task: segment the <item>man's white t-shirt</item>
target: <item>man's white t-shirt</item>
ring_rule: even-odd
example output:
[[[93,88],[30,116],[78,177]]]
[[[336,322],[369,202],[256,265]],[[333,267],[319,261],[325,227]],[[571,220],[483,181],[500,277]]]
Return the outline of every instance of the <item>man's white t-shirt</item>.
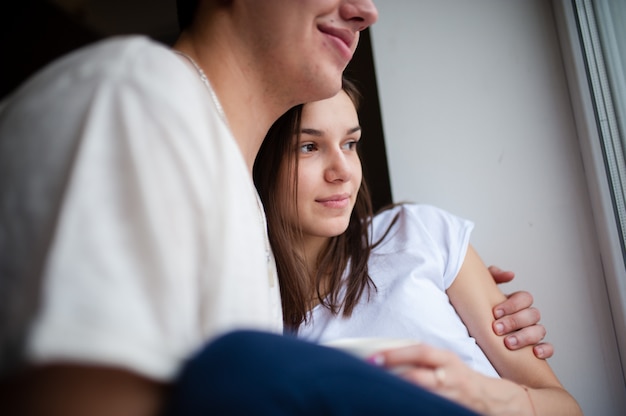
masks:
[[[500,377],[467,329],[449,301],[446,291],[454,281],[464,261],[473,224],[437,208],[426,205],[403,204],[379,214],[373,218],[372,241],[377,242],[385,234],[397,214],[397,221],[381,244],[374,248],[368,263],[370,275],[378,290],[371,290],[369,300],[366,292],[353,311],[351,317],[335,316],[326,308],[320,305],[314,308],[310,322],[299,328],[298,336],[311,341],[323,343],[343,338],[374,337],[408,338],[453,351],[472,368],[489,376]]]
[[[0,117],[0,290],[19,299],[28,281],[41,288],[33,323],[25,329],[27,361],[42,363],[60,360],[122,367],[162,381],[171,380],[187,358],[213,337],[238,328],[282,331],[282,316],[274,263],[266,239],[265,219],[250,174],[227,124],[220,117],[208,90],[190,64],[168,48],[142,37],[125,37],[104,41],[76,52],[56,62],[26,83],[6,104]],[[6,305],[0,310],[10,321],[11,307]],[[3,344],[21,331],[2,335]]]

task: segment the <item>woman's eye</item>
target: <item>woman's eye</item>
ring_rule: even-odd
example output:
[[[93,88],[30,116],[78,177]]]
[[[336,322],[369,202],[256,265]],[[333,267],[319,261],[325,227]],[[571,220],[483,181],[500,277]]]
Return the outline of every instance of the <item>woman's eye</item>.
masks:
[[[345,150],[354,150],[356,149],[358,144],[358,140],[354,140],[346,142],[343,146]]]
[[[317,148],[315,144],[311,143],[306,143],[308,144],[302,144],[300,147],[301,154],[302,153],[310,153],[316,150]]]

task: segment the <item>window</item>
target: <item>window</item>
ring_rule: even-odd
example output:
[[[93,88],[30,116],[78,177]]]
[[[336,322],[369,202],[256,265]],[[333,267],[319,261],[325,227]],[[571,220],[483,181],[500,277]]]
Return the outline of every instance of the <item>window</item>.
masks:
[[[581,152],[584,165],[599,243],[607,291],[624,375],[626,375],[626,167],[626,72],[626,0],[554,0],[553,4],[568,82]]]
[[[626,2],[609,0],[575,0],[577,18],[591,91],[595,107],[596,117],[608,178],[611,186],[614,208],[621,236],[622,248],[626,245],[624,239],[626,235],[626,163],[624,157],[626,142],[625,132],[626,114],[626,81],[624,71],[626,67]]]

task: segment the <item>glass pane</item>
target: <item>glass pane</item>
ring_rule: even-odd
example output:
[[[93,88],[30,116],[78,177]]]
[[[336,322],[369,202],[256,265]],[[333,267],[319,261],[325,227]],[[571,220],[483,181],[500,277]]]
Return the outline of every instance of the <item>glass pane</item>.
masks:
[[[626,130],[626,53],[626,0],[574,0],[590,83],[595,105],[598,127],[604,151],[606,168],[613,191],[613,202],[617,221],[621,234],[623,255],[626,244],[626,163],[625,155],[626,141],[624,134]]]

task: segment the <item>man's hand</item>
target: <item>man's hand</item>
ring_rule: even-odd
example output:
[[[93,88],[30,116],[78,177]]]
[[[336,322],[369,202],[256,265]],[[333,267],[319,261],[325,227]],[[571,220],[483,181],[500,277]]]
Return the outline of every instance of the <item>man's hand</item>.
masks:
[[[533,351],[536,357],[543,359],[550,358],[554,352],[552,343],[542,342],[546,334],[546,330],[544,326],[538,323],[540,319],[540,311],[532,306],[533,298],[529,292],[519,291],[506,296],[507,300],[497,305],[493,309],[494,318],[493,327],[494,332],[499,335],[509,334],[504,339],[505,344],[511,351],[534,344]],[[515,276],[512,271],[504,271],[495,266],[489,266],[489,270],[497,284],[510,282]]]

